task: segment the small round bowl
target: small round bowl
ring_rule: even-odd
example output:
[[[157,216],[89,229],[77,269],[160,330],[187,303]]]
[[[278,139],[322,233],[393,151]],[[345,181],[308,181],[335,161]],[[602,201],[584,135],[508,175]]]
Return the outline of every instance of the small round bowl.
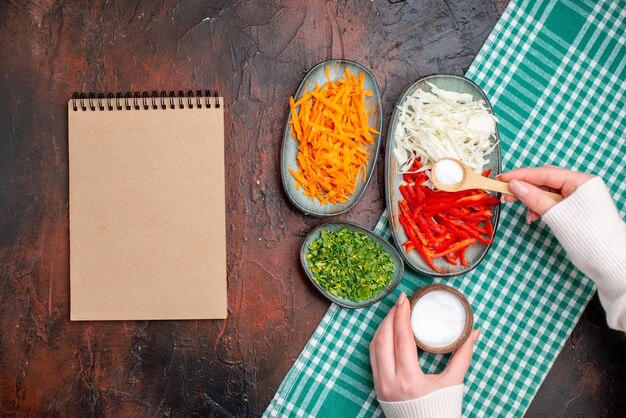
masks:
[[[301,263],[306,274],[311,282],[318,290],[323,295],[332,302],[338,305],[347,308],[356,309],[369,306],[383,299],[391,293],[399,284],[403,276],[404,270],[404,265],[402,260],[395,248],[382,238],[373,232],[355,224],[347,222],[329,222],[320,225],[313,229],[305,239],[301,248],[300,257]],[[314,275],[308,266],[307,256],[309,244],[321,236],[320,231],[323,230],[338,231],[344,227],[347,227],[349,231],[363,233],[379,245],[390,255],[395,268],[391,283],[373,298],[357,302],[334,295],[319,284],[313,279]]]
[[[452,287],[440,284],[433,284],[424,287],[412,294],[410,298],[411,314],[412,315],[413,309],[418,300],[427,293],[438,290],[449,292],[458,298],[464,307],[466,316],[466,322],[463,331],[458,339],[454,342],[446,346],[440,347],[434,347],[423,343],[414,334],[414,338],[417,346],[424,351],[435,354],[443,354],[452,352],[459,348],[466,340],[469,336],[473,328],[474,323],[473,316],[473,312],[470,303],[464,295]]]

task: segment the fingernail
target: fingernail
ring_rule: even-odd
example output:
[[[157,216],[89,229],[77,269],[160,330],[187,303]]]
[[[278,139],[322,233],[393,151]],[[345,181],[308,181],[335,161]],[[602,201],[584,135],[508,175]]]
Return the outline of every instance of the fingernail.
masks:
[[[403,292],[401,292],[401,294],[398,299],[397,302],[397,306],[402,306],[406,299],[406,294]]]
[[[531,214],[532,213],[528,212],[526,214],[526,222],[527,224],[531,224],[532,222]]]
[[[515,195],[519,196],[523,196],[527,194],[528,190],[527,186],[524,183],[517,180],[510,180],[512,181],[508,183],[509,188]]]
[[[477,341],[480,335],[480,331],[481,331],[480,327],[474,331],[473,342],[474,344]]]
[[[501,174],[499,174],[495,176],[496,181],[497,180],[500,180],[501,176]]]
[[[503,194],[500,198],[500,202],[502,203],[506,203],[506,201],[504,196]]]

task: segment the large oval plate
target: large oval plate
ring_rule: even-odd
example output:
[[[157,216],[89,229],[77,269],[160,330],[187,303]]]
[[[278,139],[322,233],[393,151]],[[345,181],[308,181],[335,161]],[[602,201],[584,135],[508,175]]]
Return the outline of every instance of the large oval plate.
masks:
[[[281,179],[288,198],[298,209],[307,214],[321,217],[338,215],[347,211],[355,205],[363,194],[371,178],[377,157],[380,143],[380,134],[374,135],[374,143],[368,147],[369,155],[366,167],[366,181],[359,177],[354,193],[348,202],[337,204],[328,203],[322,206],[317,199],[313,200],[303,194],[303,189],[296,190],[296,181],[287,169],[297,170],[297,164],[296,160],[298,149],[298,144],[292,134],[290,125],[291,114],[288,110],[288,115],[284,130],[281,155]],[[344,76],[346,67],[354,76],[364,72],[364,88],[372,92],[373,96],[367,97],[365,105],[368,116],[368,125],[380,132],[382,131],[382,106],[379,88],[371,72],[358,63],[346,60],[329,60],[318,64],[307,73],[297,90],[294,98],[295,102],[315,86],[316,82],[321,86],[327,81],[324,70],[328,65],[330,78],[335,81]]]
[[[404,265],[402,259],[394,247],[378,235],[371,231],[355,224],[347,222],[329,222],[318,226],[311,231],[303,243],[300,254],[301,263],[307,276],[318,291],[332,302],[346,308],[357,309],[369,306],[383,299],[391,293],[399,284],[402,279],[404,272]],[[307,256],[309,245],[316,239],[320,237],[322,230],[338,231],[347,226],[349,231],[363,233],[379,245],[390,255],[395,268],[391,283],[373,298],[356,302],[333,294],[324,288],[313,279],[314,275],[308,266]]]
[[[446,273],[437,273],[429,267],[415,250],[406,253],[402,245],[408,238],[398,219],[399,212],[398,203],[403,198],[398,188],[403,180],[399,172],[400,165],[397,160],[393,151],[395,147],[395,133],[398,122],[398,108],[404,101],[406,97],[412,94],[418,89],[430,91],[430,87],[427,82],[432,84],[441,89],[463,93],[472,94],[474,100],[482,99],[493,114],[493,110],[484,92],[473,82],[463,77],[448,75],[435,75],[422,78],[409,87],[405,93],[400,97],[393,113],[389,128],[386,152],[386,202],[389,215],[390,228],[392,229],[395,245],[408,266],[417,273],[432,277],[450,277],[463,274],[475,268],[482,260],[491,246],[477,243],[468,248],[465,253],[469,266],[453,266],[442,258],[434,260],[436,266]],[[498,130],[496,125],[495,140],[498,144],[489,156],[490,162],[484,168],[492,170],[490,177],[494,177],[501,172],[501,159]],[[499,205],[493,208],[494,215],[491,220],[495,234],[499,217]]]

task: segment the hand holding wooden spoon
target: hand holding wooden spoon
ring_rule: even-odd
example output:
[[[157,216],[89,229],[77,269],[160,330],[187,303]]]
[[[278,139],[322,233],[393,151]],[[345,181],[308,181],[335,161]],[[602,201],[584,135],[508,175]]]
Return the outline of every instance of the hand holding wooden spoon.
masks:
[[[498,175],[496,180],[486,178],[473,171],[456,159],[448,158],[438,161],[432,169],[432,180],[438,188],[448,191],[456,191],[477,188],[504,193],[503,201],[512,202],[519,198],[528,208],[526,219],[528,224],[536,220],[564,198],[570,195],[581,185],[595,176],[588,174],[575,172],[559,167],[549,166],[520,169]],[[437,176],[437,165],[440,161],[445,161],[449,168],[451,163],[456,163],[461,169],[461,181],[455,182],[450,180],[458,179],[458,174],[447,179],[447,184],[442,183]],[[561,192],[559,194],[543,189],[547,188]]]
[[[452,158],[444,158],[437,161],[434,165],[431,172],[431,177],[433,182],[438,189],[451,192],[463,190],[476,189],[480,189],[494,191],[514,196],[518,196],[515,192],[511,190],[506,182],[491,179],[483,176],[468,167],[459,160]],[[556,203],[560,201],[564,198],[559,194],[546,191],[542,192]]]
[[[510,190],[514,193],[514,196],[504,196],[503,201],[512,202],[518,199],[522,201],[528,208],[528,212],[526,217],[527,223],[533,222],[557,204],[554,200],[545,197],[545,191],[541,187],[549,188],[559,192],[565,199],[576,191],[576,189],[594,177],[594,175],[572,171],[560,167],[550,166],[543,167],[523,168],[500,174],[497,178],[502,181],[507,182]]]

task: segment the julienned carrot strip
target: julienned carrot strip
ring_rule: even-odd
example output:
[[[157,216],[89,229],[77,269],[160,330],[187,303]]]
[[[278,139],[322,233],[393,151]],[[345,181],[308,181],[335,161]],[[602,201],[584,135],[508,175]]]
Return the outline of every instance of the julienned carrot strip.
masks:
[[[322,95],[317,91],[314,91],[312,96],[328,107],[340,114],[344,114],[344,109],[332,102]]]
[[[294,107],[297,107],[301,105],[312,97],[312,91],[308,93],[307,93],[304,95],[294,103]],[[293,98],[294,97],[290,98],[293,99]]]
[[[297,114],[293,97],[290,97],[290,107],[292,120],[294,120],[293,127],[295,134],[294,136],[297,138],[300,138],[302,134],[301,128],[297,116],[296,118]]]
[[[302,187],[304,195],[319,200],[321,204],[346,202],[354,192],[360,174],[366,182],[366,165],[369,154],[369,145],[373,144],[373,134],[379,134],[378,130],[368,127],[368,117],[365,107],[365,97],[372,96],[371,92],[364,89],[364,75],[354,76],[347,69],[344,76],[332,82],[328,66],[325,70],[327,81],[321,88],[316,82],[315,88],[305,94],[295,102],[292,96],[289,101],[292,133],[298,143],[297,170],[288,170],[296,180],[296,189]]]
[[[308,183],[306,179],[305,179],[299,174],[293,170],[291,169],[287,170],[292,174],[297,181],[303,185],[305,185]]]
[[[373,140],[369,132],[367,117],[364,106],[364,96],[362,100],[358,101],[354,101],[359,119],[361,131],[363,135],[367,138],[368,143],[373,143]]]

